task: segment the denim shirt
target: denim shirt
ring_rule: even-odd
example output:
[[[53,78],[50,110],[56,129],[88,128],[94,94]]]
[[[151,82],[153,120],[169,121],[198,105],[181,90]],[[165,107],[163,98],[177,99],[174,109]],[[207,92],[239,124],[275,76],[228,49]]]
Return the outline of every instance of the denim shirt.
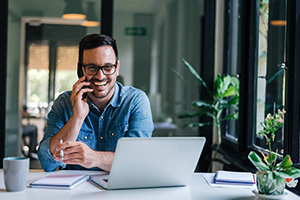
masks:
[[[151,137],[154,128],[149,100],[146,94],[142,91],[133,87],[123,86],[118,81],[115,85],[115,89],[114,94],[110,102],[102,112],[93,104],[89,98],[87,100],[90,110],[83,123],[77,138],[77,141],[83,142],[92,149],[98,151],[110,151],[114,152],[119,138],[124,137]],[[71,94],[71,90],[60,95],[55,101],[51,110],[48,115],[47,125],[44,136],[39,146],[38,155],[40,162],[45,171],[52,171],[58,168],[58,167],[70,169],[86,169],[78,165],[66,165],[60,161],[56,161],[50,152],[49,144],[51,137],[55,135],[68,121],[72,115],[72,106],[70,98]],[[91,168],[94,170],[102,170],[98,168]]]

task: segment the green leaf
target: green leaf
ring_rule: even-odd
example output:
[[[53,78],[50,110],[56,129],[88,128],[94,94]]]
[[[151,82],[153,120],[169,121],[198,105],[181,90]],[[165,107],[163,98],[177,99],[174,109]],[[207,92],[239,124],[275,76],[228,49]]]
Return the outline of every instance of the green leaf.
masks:
[[[276,165],[276,168],[288,168],[292,166],[292,162],[290,156],[288,155],[286,155],[282,161]]]
[[[194,103],[193,101],[192,107],[196,106],[199,107],[203,107],[212,108],[212,105],[211,104],[204,101],[195,101]]]
[[[182,59],[184,63],[188,68],[193,75],[193,76],[197,78],[200,82],[206,89],[210,96],[213,97],[212,93],[211,92],[207,86],[205,82],[200,76],[194,68],[183,58],[184,59]]]
[[[207,122],[203,123],[193,123],[187,124],[184,126],[193,127],[201,127],[209,125],[213,125],[212,124],[211,122]]]
[[[284,178],[299,178],[300,176],[300,170],[294,167],[290,167],[288,168],[287,168],[281,171],[276,171],[276,173],[280,176]]]
[[[232,86],[231,86],[220,96],[224,97],[228,97],[236,94],[236,88]]]
[[[239,102],[239,96],[237,95],[233,97],[228,103],[229,104],[238,104]]]
[[[221,121],[229,120],[230,119],[238,119],[238,113],[234,113],[230,114],[221,119]]]
[[[277,157],[275,153],[271,153],[268,158],[269,159],[267,159],[269,164],[271,165],[275,162]]]
[[[248,158],[257,169],[261,171],[269,171],[269,167],[263,162],[262,161],[260,157],[253,151],[251,151],[250,153],[249,151]]]
[[[176,75],[176,77],[180,80],[185,84],[185,80],[181,73],[179,73],[176,69],[172,68],[171,67],[172,72]]]
[[[231,80],[229,81],[231,81],[231,85],[237,88],[238,91],[239,87],[239,79],[235,77],[231,76]]]

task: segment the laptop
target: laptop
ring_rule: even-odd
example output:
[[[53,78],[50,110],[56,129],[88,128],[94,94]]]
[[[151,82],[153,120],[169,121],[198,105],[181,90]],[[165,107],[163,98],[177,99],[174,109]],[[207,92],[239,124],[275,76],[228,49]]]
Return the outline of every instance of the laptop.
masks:
[[[112,167],[109,175],[92,175],[90,178],[93,182],[108,190],[115,189],[143,188],[156,187],[184,186],[188,184],[194,172],[203,148],[206,141],[204,137],[163,137],[141,138],[123,137],[118,140]]]

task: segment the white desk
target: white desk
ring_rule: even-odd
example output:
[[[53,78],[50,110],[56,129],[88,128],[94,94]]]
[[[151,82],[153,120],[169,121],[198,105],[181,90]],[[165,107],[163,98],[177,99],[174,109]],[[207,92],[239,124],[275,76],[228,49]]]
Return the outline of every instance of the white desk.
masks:
[[[21,192],[7,192],[5,189],[3,179],[3,170],[0,168],[0,200],[67,200],[84,200],[86,199],[91,200],[95,199],[108,200],[201,200],[253,200],[257,199],[252,192],[252,189],[220,188],[211,188],[200,173],[195,173],[189,185],[185,187],[173,187],[163,188],[141,189],[121,190],[107,191],[89,182],[87,182],[72,190],[35,189],[29,187]],[[31,182],[39,178],[51,174],[44,172],[31,169],[28,182]],[[288,195],[283,199],[288,200],[300,200],[300,197],[288,191]],[[91,171],[80,171],[80,173],[95,174],[99,174],[99,172]],[[54,173],[78,173],[78,171],[60,171]]]

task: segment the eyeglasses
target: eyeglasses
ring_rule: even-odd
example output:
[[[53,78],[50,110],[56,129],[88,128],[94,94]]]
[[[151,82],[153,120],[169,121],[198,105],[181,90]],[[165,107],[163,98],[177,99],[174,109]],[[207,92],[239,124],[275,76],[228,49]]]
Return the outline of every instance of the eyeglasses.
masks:
[[[84,68],[86,74],[89,75],[96,75],[101,68],[102,73],[105,75],[111,75],[115,73],[116,72],[117,62],[116,60],[116,64],[109,64],[111,63],[106,64],[103,66],[99,66],[92,64],[84,65],[81,63]]]

